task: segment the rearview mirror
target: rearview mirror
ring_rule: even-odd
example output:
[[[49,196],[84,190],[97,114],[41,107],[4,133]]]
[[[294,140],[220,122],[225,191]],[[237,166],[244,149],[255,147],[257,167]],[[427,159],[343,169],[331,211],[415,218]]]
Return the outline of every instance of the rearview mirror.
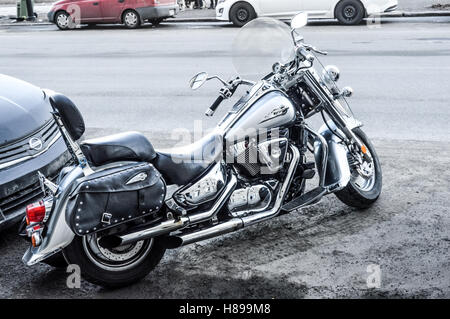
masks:
[[[189,84],[192,90],[196,90],[202,86],[208,79],[208,73],[204,72],[201,72],[196,75],[190,80]]]
[[[307,25],[308,21],[308,14],[305,12],[301,12],[296,15],[295,15],[291,21],[291,28],[295,30],[296,29],[301,28]]]

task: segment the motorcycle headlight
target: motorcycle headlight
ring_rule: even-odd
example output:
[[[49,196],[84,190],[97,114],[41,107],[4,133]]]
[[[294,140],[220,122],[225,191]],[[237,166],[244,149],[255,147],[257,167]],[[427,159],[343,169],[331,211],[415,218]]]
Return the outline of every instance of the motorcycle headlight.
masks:
[[[324,74],[325,72],[324,77],[325,79],[330,80],[336,82],[339,80],[340,75],[340,71],[336,66],[332,65],[329,65],[325,67]]]

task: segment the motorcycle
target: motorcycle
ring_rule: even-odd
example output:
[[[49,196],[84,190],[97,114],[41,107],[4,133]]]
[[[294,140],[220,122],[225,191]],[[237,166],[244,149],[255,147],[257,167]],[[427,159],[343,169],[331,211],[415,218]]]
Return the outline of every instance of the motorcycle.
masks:
[[[327,54],[304,42],[296,31],[307,24],[307,15],[301,12],[292,19],[288,33],[290,49],[284,56],[289,58],[274,64],[271,73],[256,81],[235,77],[229,81],[201,72],[192,78],[189,85],[195,90],[214,78],[223,84],[217,99],[205,113],[212,117],[224,100],[231,98],[240,86],[250,87],[210,134],[194,144],[167,152],[157,151],[141,133],[131,132],[78,142],[84,131],[84,121],[76,106],[65,96],[52,92],[46,92],[53,109],[53,115],[75,163],[63,169],[55,183],[40,174],[40,182],[45,195],[41,201],[28,206],[23,230],[33,242],[23,257],[24,263],[30,266],[40,262],[55,264],[77,264],[86,280],[107,287],[125,286],[144,278],[160,261],[166,250],[217,237],[318,203],[325,195],[334,194],[347,205],[358,208],[368,208],[379,198],[382,186],[382,170],[374,146],[361,128],[363,124],[354,118],[346,100],[354,92],[348,87],[341,90],[336,86],[340,71],[334,66],[322,66],[317,56]],[[306,120],[319,113],[325,124],[317,131],[313,130]],[[256,19],[242,29],[251,30],[261,19]],[[307,191],[306,182],[318,184]]]

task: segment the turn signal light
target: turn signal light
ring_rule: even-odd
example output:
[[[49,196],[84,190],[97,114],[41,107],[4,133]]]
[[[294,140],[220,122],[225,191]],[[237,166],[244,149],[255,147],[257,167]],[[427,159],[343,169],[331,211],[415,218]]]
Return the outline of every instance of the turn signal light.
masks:
[[[364,145],[362,145],[361,150],[363,153],[364,154],[368,153],[367,152],[367,147]]]
[[[26,220],[28,225],[32,224],[33,223],[40,223],[44,221],[46,212],[46,208],[44,203],[43,201],[39,201],[39,202],[31,204],[26,207]]]

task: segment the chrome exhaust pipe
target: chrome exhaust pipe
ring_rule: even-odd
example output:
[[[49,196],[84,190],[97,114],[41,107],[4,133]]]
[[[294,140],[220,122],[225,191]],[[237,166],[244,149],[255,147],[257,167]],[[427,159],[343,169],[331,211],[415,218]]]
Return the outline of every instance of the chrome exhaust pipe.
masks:
[[[187,225],[190,219],[186,217],[182,217],[178,220],[172,220],[166,221],[154,227],[127,234],[122,236],[107,236],[112,239],[107,240],[116,247],[124,245],[129,244],[142,240],[155,237],[166,234],[179,229]],[[108,248],[113,248],[112,246]]]
[[[292,154],[292,158],[286,178],[279,191],[273,208],[270,210],[241,218],[235,218],[220,224],[195,232],[178,236],[171,236],[165,239],[167,248],[175,248],[211,238],[238,230],[247,226],[255,224],[274,217],[280,212],[282,204],[293,178],[300,159],[300,154],[297,148],[291,145]],[[166,221],[152,228],[135,232],[120,236],[112,236],[108,240],[104,240],[104,244],[108,246],[114,245],[115,247],[136,242],[140,240],[151,238],[166,234],[182,228],[190,224],[210,219],[216,214],[230,196],[232,190],[236,187],[237,181],[236,177],[232,175],[231,179],[221,196],[211,209],[205,212],[193,215],[189,217],[183,217],[177,221]],[[113,247],[104,247],[108,249]]]
[[[179,236],[171,236],[164,239],[164,244],[167,248],[172,249],[191,244],[197,242],[212,238],[232,232],[233,232],[244,227],[243,222],[240,218],[235,218],[230,220],[211,227],[206,229],[201,230],[196,232]]]
[[[274,217],[280,212],[286,193],[288,190],[293,178],[300,159],[300,154],[297,148],[293,146],[291,146],[293,157],[285,180],[277,196],[274,206],[271,210],[240,218],[235,218],[220,224],[195,232],[178,236],[171,236],[166,239],[166,247],[172,249],[219,236],[228,233],[233,232],[244,227],[258,223]]]
[[[140,230],[123,235],[115,235],[103,237],[98,244],[105,248],[112,248],[136,242],[142,240],[167,234],[185,227],[189,225],[212,219],[215,216],[231,195],[232,192],[238,183],[236,177],[232,174],[229,182],[219,198],[213,206],[212,208],[207,211],[192,215],[188,217],[182,217],[178,220],[172,220],[166,221],[152,228]]]

